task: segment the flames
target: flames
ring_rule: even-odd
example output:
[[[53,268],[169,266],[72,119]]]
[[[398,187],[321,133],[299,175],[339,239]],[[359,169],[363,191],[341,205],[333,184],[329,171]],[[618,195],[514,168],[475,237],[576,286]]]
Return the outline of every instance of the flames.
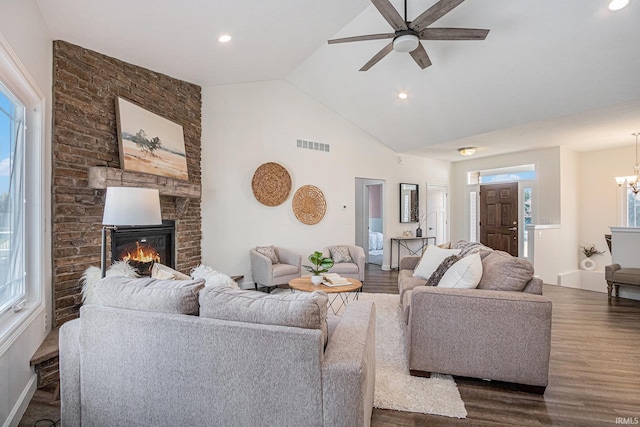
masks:
[[[147,246],[140,246],[139,242],[136,242],[136,249],[132,251],[127,250],[121,257],[121,260],[126,262],[133,261],[141,263],[161,262],[160,255],[154,248]]]

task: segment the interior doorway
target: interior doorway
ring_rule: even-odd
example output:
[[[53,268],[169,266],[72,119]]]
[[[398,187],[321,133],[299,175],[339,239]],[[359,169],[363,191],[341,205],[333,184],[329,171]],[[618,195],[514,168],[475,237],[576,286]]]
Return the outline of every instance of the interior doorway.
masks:
[[[518,257],[518,182],[511,182],[502,184],[480,185],[480,242],[485,245],[494,249],[507,252],[514,256]]]
[[[448,203],[448,191],[447,187],[443,185],[431,184],[427,183],[426,224],[426,237],[435,237],[435,243],[439,245],[448,241],[447,223]]]
[[[363,247],[366,257],[366,262],[383,266],[385,245],[384,228],[384,180],[372,179],[356,178],[356,245]]]

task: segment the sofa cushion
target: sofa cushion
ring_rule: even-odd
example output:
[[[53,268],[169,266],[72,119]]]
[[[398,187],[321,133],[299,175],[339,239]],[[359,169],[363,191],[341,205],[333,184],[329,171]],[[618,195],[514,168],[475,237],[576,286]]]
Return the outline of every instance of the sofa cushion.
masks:
[[[335,246],[329,248],[330,252],[330,256],[335,264],[342,263],[353,263],[353,258],[350,256],[349,247],[344,245],[342,246]]]
[[[358,274],[359,270],[357,264],[353,263],[340,263],[338,264],[334,264],[330,271],[333,273],[342,274]]]
[[[328,298],[326,293],[320,291],[272,294],[261,292],[220,287],[207,287],[200,292],[200,316],[223,320],[295,327],[321,330],[326,344],[328,335],[327,326],[327,308]]]
[[[204,280],[161,280],[150,278],[143,278],[111,277],[107,276],[96,283],[94,291],[97,305],[144,311],[197,315],[199,310],[198,299],[198,293],[204,286]]]
[[[474,253],[472,254],[460,259],[447,270],[442,277],[437,285],[439,287],[446,288],[473,289],[477,287],[483,275],[483,268],[481,259],[479,253]]]
[[[413,289],[418,286],[423,286],[426,284],[426,280],[419,278],[413,277],[413,270],[400,270],[398,277],[398,284],[400,299],[402,299],[405,293],[409,290]]]
[[[257,246],[256,249],[257,252],[267,257],[271,260],[272,264],[276,264],[280,262],[278,257],[276,251],[275,247],[273,245],[269,246]]]
[[[280,277],[295,274],[299,274],[300,270],[298,266],[286,264],[274,264],[272,268],[273,278]]]
[[[458,249],[443,249],[433,245],[428,245],[421,259],[413,273],[413,277],[419,278],[427,281],[429,278],[444,259],[451,255],[458,255],[461,251]]]
[[[532,264],[526,260],[514,257],[505,252],[496,250],[487,255],[482,261],[483,273],[478,289],[513,291],[522,291],[527,284],[527,282],[533,278],[534,270]]]

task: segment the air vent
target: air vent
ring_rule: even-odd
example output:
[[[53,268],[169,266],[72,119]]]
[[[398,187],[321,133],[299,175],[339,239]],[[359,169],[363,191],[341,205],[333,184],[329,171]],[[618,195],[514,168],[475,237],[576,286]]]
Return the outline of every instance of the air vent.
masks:
[[[298,139],[296,145],[299,148],[314,150],[328,152],[330,151],[330,146],[329,144],[311,141]]]

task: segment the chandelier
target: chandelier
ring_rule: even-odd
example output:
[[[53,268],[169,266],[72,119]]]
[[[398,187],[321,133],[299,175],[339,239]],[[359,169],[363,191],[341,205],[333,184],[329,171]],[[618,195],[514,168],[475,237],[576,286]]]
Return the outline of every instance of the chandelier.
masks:
[[[630,176],[614,177],[619,187],[625,184],[630,188],[636,196],[640,190],[640,165],[638,161],[638,137],[640,134],[640,132],[632,133],[635,137],[636,141],[635,148],[635,156],[634,175]]]

